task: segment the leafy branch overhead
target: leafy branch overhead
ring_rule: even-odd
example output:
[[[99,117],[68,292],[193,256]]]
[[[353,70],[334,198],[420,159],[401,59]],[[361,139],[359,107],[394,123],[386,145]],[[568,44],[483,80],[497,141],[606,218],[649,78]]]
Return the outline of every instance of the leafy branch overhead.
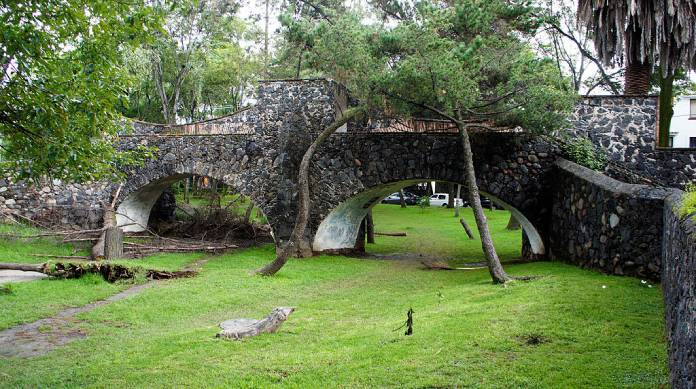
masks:
[[[128,154],[118,155],[111,145],[111,140],[122,127],[117,108],[127,98],[126,89],[129,77],[122,64],[121,50],[146,42],[152,31],[158,27],[158,17],[148,8],[133,3],[98,0],[48,0],[39,2],[23,2],[5,1],[0,9],[0,22],[3,39],[0,45],[0,62],[3,72],[0,87],[0,127],[2,163],[4,169],[13,173],[20,178],[35,178],[43,175],[80,180],[87,180],[115,173],[116,161],[127,162],[134,156]]]

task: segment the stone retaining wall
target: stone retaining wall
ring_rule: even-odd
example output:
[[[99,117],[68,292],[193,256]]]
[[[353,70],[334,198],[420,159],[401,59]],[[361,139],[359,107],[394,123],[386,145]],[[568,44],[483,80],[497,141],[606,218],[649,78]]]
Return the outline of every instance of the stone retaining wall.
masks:
[[[663,199],[670,193],[669,189],[624,183],[561,158],[557,163],[558,169],[553,189],[553,207],[551,220],[550,253],[551,258],[569,262],[584,268],[595,268],[611,274],[628,275],[658,280],[661,273],[661,251],[658,243],[662,239],[663,221]]]
[[[0,213],[5,220],[13,215],[33,220],[43,225],[77,229],[89,229],[98,228],[102,226],[103,211],[101,207],[101,201],[107,201],[111,193],[111,184],[97,184],[87,185],[45,180],[35,183],[21,181],[17,182],[7,179],[0,179]]]
[[[677,216],[675,211],[683,194],[680,190],[675,192],[666,199],[664,213],[663,262],[662,286],[665,304],[666,329],[669,342],[669,363],[672,388],[696,388],[696,222],[694,214],[685,219],[681,219]]]
[[[570,120],[571,125],[570,134],[587,137],[600,147],[608,152],[611,160],[650,177],[664,185],[678,187],[683,187],[686,182],[696,180],[696,149],[657,149],[657,96],[641,97],[613,96],[589,96],[582,99]],[[616,178],[624,180],[630,178],[623,175],[616,175],[616,171],[609,168],[606,173]]]

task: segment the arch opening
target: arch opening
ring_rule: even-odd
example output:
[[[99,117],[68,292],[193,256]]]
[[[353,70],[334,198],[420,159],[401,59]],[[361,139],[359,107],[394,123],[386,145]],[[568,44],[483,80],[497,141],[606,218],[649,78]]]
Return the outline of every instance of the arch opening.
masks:
[[[152,181],[129,194],[121,201],[116,210],[117,225],[125,232],[140,232],[150,229],[169,235],[177,235],[181,237],[194,237],[209,240],[223,240],[251,238],[259,237],[263,240],[274,240],[273,231],[262,209],[255,204],[250,198],[236,191],[233,186],[213,177],[183,173],[176,173],[166,177]]]
[[[360,229],[361,224],[367,213],[383,200],[387,196],[403,188],[424,182],[424,179],[410,179],[376,186],[358,193],[336,206],[321,222],[314,236],[312,247],[315,252],[342,250],[348,250],[354,248]],[[527,237],[532,254],[543,255],[546,251],[543,240],[537,229],[529,219],[515,207],[494,195],[482,190],[481,195],[487,197],[498,207],[506,210],[519,221],[521,227]],[[466,202],[466,197],[463,192],[461,196]]]

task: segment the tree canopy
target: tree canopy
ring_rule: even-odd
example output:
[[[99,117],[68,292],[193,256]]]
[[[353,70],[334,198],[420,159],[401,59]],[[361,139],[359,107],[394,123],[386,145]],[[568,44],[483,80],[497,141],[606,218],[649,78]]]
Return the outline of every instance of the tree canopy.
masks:
[[[402,13],[410,18],[400,20],[392,27],[379,21],[369,23],[360,13],[323,11],[330,19],[315,21],[287,16],[284,20],[286,39],[307,48],[306,63],[317,73],[326,75],[346,84],[366,105],[391,113],[412,116],[426,113],[448,117],[461,116],[497,125],[520,126],[529,131],[542,132],[553,131],[563,124],[563,118],[574,102],[575,94],[568,81],[559,75],[552,60],[539,57],[520,36],[533,33],[539,25],[533,8],[523,2],[464,0],[451,4],[423,1]]]
[[[135,2],[114,2],[107,0],[46,0],[24,1],[4,0],[0,6],[0,24],[3,38],[0,42],[0,62],[3,72],[0,88],[0,152],[3,169],[21,178],[46,176],[79,180],[91,179],[114,173],[114,162],[132,160],[131,155],[116,153],[110,140],[119,130],[119,115],[116,108],[125,99],[129,76],[122,65],[122,49],[145,42],[152,31],[158,28],[158,19],[151,9]]]

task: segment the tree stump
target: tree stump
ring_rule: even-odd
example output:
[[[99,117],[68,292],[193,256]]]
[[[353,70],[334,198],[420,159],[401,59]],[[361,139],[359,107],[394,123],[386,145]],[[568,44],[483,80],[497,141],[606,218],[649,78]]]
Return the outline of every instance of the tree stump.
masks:
[[[104,259],[109,260],[115,259],[123,257],[123,233],[120,228],[115,226],[111,226],[106,229],[104,233]]]
[[[265,318],[260,320],[248,319],[236,319],[224,321],[219,325],[222,330],[215,337],[229,338],[235,340],[241,340],[248,337],[256,336],[262,333],[274,333],[295,309],[291,307],[277,307]]]

